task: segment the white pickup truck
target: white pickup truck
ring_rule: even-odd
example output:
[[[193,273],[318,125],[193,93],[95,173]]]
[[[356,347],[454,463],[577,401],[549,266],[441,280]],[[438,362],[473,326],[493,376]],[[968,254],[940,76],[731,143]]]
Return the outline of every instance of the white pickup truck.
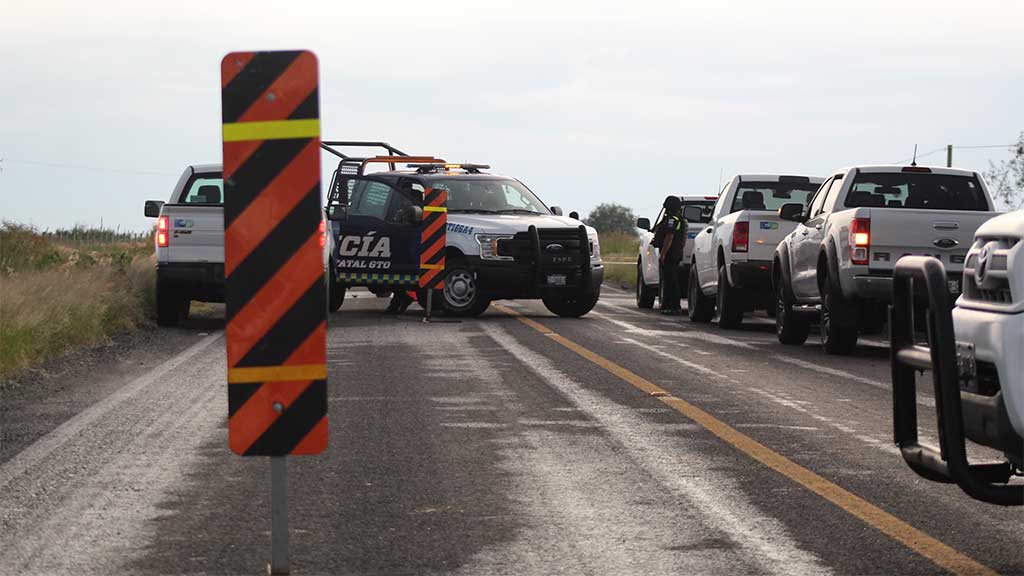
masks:
[[[782,175],[736,175],[725,185],[713,209],[710,220],[694,237],[688,288],[689,319],[696,322],[709,322],[717,309],[719,326],[730,329],[739,325],[746,310],[756,308],[772,309],[770,266],[775,247],[797,224],[779,219],[778,208],[787,203],[805,204],[824,179],[815,177]]]
[[[651,222],[648,218],[639,218],[636,224],[640,231],[636,278],[636,300],[638,308],[651,309],[656,298],[660,299],[660,290],[661,284],[659,259],[660,251],[652,242],[654,235]],[[717,196],[681,196],[683,211],[692,213],[688,216],[684,214],[688,224],[687,238],[683,248],[683,255],[678,269],[680,289],[685,293],[689,277],[693,246],[693,239],[702,228],[710,221],[711,215]],[[662,220],[664,209],[654,221],[656,225]],[[699,209],[699,218],[695,209],[687,209],[691,205]]]
[[[925,479],[956,483],[974,499],[1000,505],[1024,506],[1024,483],[1011,481],[1015,475],[1019,481],[1024,469],[1024,210],[992,218],[979,227],[968,249],[962,277],[963,290],[950,313],[946,264],[931,257],[906,257],[897,263],[893,281],[892,371],[893,377],[895,439],[906,462]],[[935,405],[941,450],[918,443],[915,379],[917,370],[931,370],[937,399]],[[1006,461],[972,464],[967,461],[966,439],[1004,453]],[[915,319],[921,316],[922,303],[914,302],[923,292],[927,299],[928,346],[922,346],[915,332]]]
[[[167,202],[152,200],[145,202],[145,216],[157,218],[157,229],[154,240],[156,250],[156,316],[159,325],[175,325],[188,316],[191,301],[224,302],[224,249],[222,168],[220,164],[192,165],[185,169]]]
[[[808,326],[814,315],[820,315],[822,344],[828,354],[848,354],[855,348],[859,333],[881,332],[891,298],[893,267],[903,255],[929,255],[938,258],[946,266],[950,293],[959,294],[966,252],[979,225],[997,214],[981,177],[975,172],[950,168],[911,166],[858,166],[835,171],[814,196],[809,206],[791,204],[780,207],[779,218],[799,224],[775,249],[773,269],[777,335],[784,344],[802,344],[807,338]]]

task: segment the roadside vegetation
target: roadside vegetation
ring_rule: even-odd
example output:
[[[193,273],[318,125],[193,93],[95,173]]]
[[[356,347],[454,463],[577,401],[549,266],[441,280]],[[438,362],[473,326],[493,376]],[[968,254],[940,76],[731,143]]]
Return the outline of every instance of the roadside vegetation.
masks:
[[[42,231],[16,223],[4,222],[0,224],[0,381],[36,363],[62,355],[73,347],[99,344],[116,335],[151,323],[155,280],[152,242],[148,233],[121,233],[109,230],[76,227],[70,230]]]
[[[634,233],[616,233],[600,233],[601,254],[605,264],[605,282],[615,287],[635,289],[636,262],[639,248],[639,237]]]

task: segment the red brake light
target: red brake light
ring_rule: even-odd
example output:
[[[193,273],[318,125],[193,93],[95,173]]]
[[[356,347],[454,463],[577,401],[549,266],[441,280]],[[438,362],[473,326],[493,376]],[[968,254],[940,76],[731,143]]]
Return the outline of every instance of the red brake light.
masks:
[[[168,234],[169,222],[167,216],[159,216],[157,224],[157,235],[156,235],[158,247],[167,247],[169,244],[169,238]]]
[[[319,239],[319,245],[322,249],[326,244],[326,225],[324,221],[321,221],[319,225],[319,232],[320,236]]]
[[[731,248],[732,252],[747,252],[749,243],[749,222],[744,221],[735,223],[732,236],[732,243]]]
[[[851,224],[849,240],[849,246],[852,263],[858,265],[867,265],[869,261],[868,257],[870,246],[870,219],[866,218],[854,218]]]
[[[909,166],[902,168],[902,172],[927,173],[931,173],[930,168],[926,167]]]

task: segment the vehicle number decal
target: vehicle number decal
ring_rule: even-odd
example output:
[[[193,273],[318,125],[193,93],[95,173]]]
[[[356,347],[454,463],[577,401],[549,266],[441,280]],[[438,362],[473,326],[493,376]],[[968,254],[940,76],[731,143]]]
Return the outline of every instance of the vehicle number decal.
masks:
[[[474,230],[474,227],[463,225],[462,224],[448,223],[446,227],[447,232],[461,234],[473,234]]]
[[[779,228],[778,223],[774,222],[760,222],[760,228],[763,230],[774,230]]]

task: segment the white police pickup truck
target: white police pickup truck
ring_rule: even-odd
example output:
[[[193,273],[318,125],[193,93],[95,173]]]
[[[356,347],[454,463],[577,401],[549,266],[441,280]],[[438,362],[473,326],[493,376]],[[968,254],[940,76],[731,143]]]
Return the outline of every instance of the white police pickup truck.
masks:
[[[560,316],[579,317],[589,312],[599,299],[604,272],[596,230],[562,214],[560,207],[548,207],[519,180],[483,172],[488,166],[473,164],[452,164],[433,157],[411,157],[384,143],[325,141],[321,147],[341,158],[331,183],[327,209],[334,246],[330,259],[332,295],[354,286],[366,286],[375,291],[416,290],[421,242],[425,191],[441,189],[447,191],[444,286],[434,299],[449,315],[478,316],[496,299],[541,299],[550,311]],[[383,146],[391,155],[356,159],[339,150],[351,146]],[[389,164],[387,171],[369,172],[365,168],[373,163]],[[332,310],[341,304],[332,298]],[[427,295],[418,294],[421,304]]]
[[[950,313],[948,283],[944,263],[935,257],[915,256],[901,258],[895,266],[891,333],[895,440],[907,464],[925,479],[956,483],[973,498],[998,505],[1024,505],[1024,482],[1012,482],[1014,475],[1020,481],[1024,464],[1024,212],[1019,211],[992,218],[979,227],[968,250],[962,276],[962,293]],[[915,373],[919,370],[931,370],[941,450],[918,443]],[[1005,462],[968,463],[967,440],[1004,453]],[[921,345],[920,331],[927,327],[928,345]]]
[[[224,302],[224,249],[222,168],[219,164],[186,166],[167,202],[152,200],[146,201],[144,210],[145,216],[157,218],[157,230],[154,238],[156,258],[156,313],[158,325],[174,325],[188,316],[191,301]]]

